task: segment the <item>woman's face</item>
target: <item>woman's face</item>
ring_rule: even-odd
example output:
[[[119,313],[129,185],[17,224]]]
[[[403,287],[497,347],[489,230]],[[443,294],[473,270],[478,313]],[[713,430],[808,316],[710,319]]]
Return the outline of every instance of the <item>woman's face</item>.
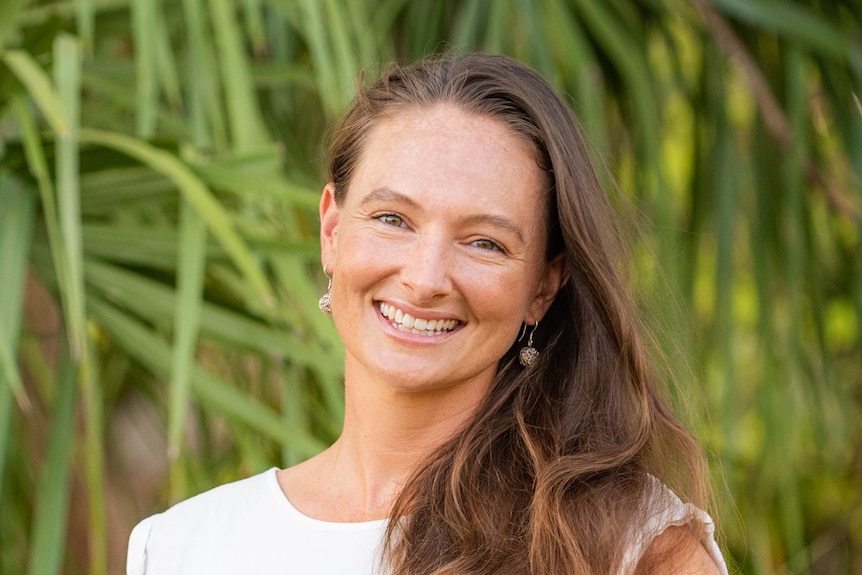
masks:
[[[559,264],[545,264],[546,227],[543,200],[547,184],[527,145],[502,122],[462,110],[448,103],[426,108],[408,108],[384,119],[371,130],[341,205],[335,204],[333,185],[326,186],[321,202],[323,260],[332,274],[333,317],[346,349],[346,382],[370,377],[403,393],[466,387],[483,394],[495,375],[498,362],[516,338],[522,322],[532,324],[541,319],[559,288],[561,273]]]

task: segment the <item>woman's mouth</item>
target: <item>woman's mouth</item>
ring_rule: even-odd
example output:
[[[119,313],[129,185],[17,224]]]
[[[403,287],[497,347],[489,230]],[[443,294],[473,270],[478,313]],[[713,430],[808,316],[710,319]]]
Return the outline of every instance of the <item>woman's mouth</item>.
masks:
[[[417,318],[399,309],[392,305],[380,302],[379,307],[380,312],[384,317],[388,319],[393,327],[401,331],[414,334],[428,336],[440,335],[452,331],[460,324],[459,320],[442,318],[434,319]]]

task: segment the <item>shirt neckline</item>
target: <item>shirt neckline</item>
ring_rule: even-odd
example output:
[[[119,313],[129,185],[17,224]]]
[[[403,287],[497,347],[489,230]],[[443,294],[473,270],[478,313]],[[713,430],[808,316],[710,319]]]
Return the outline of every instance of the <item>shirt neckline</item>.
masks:
[[[335,522],[318,519],[304,514],[292,504],[286,494],[282,491],[277,478],[278,467],[273,467],[264,473],[267,488],[272,496],[284,511],[290,520],[297,522],[317,531],[342,532],[383,531],[389,522],[388,518],[354,522]]]

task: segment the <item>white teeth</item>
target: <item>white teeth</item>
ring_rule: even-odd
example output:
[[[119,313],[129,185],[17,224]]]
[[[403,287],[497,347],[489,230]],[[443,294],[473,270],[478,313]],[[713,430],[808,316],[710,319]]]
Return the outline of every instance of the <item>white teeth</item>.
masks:
[[[427,335],[425,336],[438,335],[452,330],[459,324],[458,320],[434,319],[429,320],[421,318],[416,318],[391,305],[380,302],[379,307],[380,313],[391,321],[393,326],[402,331],[419,335]]]

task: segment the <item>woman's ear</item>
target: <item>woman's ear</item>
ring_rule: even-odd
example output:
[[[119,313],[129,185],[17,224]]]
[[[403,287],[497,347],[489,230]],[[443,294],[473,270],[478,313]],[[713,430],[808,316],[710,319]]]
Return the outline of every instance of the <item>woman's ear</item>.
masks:
[[[339,210],[335,198],[335,188],[334,183],[330,182],[323,190],[320,202],[320,230],[321,254],[323,265],[329,266],[329,272],[330,274],[335,264],[337,253],[337,227],[339,220]]]
[[[560,254],[546,264],[542,277],[539,282],[533,299],[530,305],[526,316],[524,322],[530,325],[534,325],[538,321],[542,319],[556,297],[560,289],[567,279],[568,275],[564,254]]]

